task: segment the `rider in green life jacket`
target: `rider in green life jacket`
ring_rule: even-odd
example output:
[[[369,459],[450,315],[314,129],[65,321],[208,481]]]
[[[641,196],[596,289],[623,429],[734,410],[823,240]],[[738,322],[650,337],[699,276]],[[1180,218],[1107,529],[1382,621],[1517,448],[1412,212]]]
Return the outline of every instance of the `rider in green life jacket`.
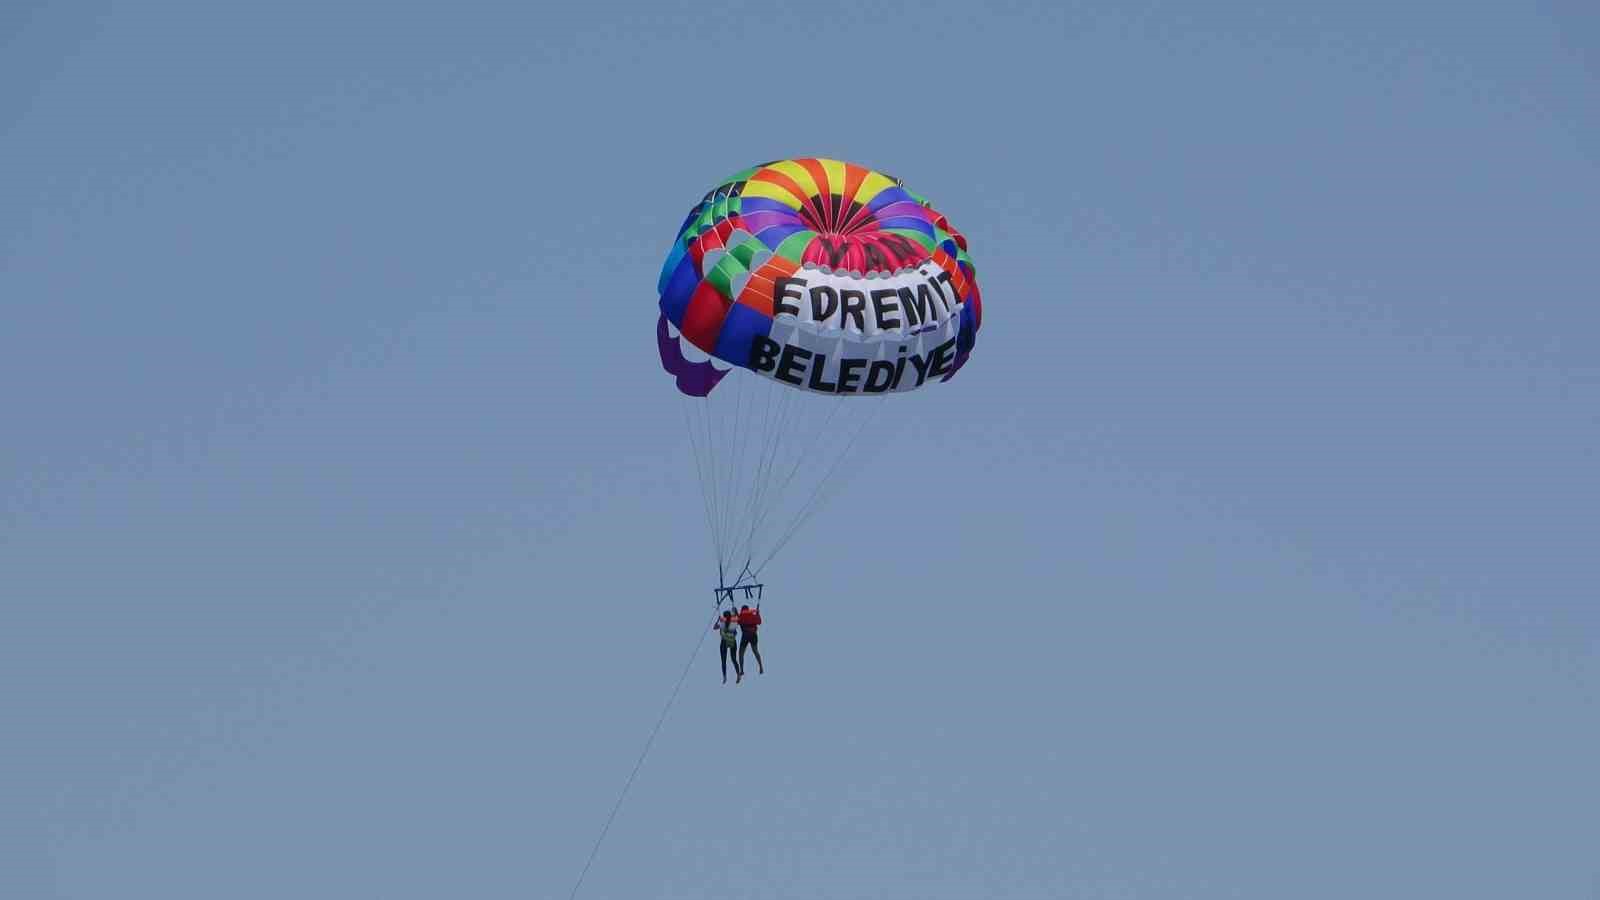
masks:
[[[736,621],[734,612],[730,609],[724,612],[718,621],[714,622],[712,629],[719,632],[720,642],[722,677],[723,684],[727,684],[727,671],[730,658],[732,656],[737,677],[736,683],[742,679],[742,666],[736,654],[737,640]]]

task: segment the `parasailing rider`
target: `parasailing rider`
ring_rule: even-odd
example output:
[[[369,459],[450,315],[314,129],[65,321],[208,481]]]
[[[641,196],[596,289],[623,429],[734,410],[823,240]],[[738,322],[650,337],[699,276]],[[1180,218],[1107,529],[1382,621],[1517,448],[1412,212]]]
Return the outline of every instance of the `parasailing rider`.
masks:
[[[723,612],[720,618],[713,624],[712,628],[719,632],[722,675],[722,683],[727,684],[727,670],[730,657],[734,657],[735,673],[742,678],[742,665],[736,654],[736,648],[735,613],[730,609]]]
[[[764,666],[758,646],[758,631],[762,621],[758,607],[754,609],[747,605],[743,605],[737,617],[737,622],[741,631],[736,663],[738,674],[737,683],[742,680],[744,672],[744,656],[747,648],[753,651],[758,665],[758,674],[764,674]]]

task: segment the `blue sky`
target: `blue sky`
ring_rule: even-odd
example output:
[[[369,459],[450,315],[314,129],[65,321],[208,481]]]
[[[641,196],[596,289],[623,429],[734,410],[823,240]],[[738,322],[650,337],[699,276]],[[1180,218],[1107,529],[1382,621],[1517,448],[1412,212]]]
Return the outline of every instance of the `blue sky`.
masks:
[[[584,887],[584,897],[1261,898],[1600,896],[1600,619],[1593,600],[1599,445],[1600,17],[1581,3],[1365,4],[592,4],[565,14],[514,4],[155,3],[15,4],[0,15],[0,588],[0,710],[7,725],[0,799],[0,894],[39,898],[564,897],[708,613],[710,550],[680,411],[652,344],[655,273],[686,210],[718,178],[767,158],[825,154],[888,170],[931,199],[970,239],[986,301],[985,329],[961,378],[917,398],[768,572],[767,676],[723,689],[705,647]],[[892,555],[857,536],[882,525]]]

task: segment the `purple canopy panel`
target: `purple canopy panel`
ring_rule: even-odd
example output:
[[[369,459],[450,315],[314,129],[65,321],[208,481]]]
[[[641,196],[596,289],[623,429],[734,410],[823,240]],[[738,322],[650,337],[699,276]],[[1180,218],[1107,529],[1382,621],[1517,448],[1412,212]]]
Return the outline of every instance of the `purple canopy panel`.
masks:
[[[709,360],[697,363],[691,362],[684,356],[678,340],[669,334],[667,317],[663,314],[658,318],[657,337],[662,364],[665,371],[674,376],[679,390],[688,396],[705,397],[712,391],[729,370],[718,370]]]

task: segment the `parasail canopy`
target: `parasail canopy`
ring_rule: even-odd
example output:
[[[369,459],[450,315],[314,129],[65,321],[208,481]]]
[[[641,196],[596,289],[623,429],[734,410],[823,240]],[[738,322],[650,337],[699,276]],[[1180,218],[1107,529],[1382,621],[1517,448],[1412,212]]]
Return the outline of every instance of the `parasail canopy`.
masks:
[[[850,453],[878,415],[880,404],[851,398],[884,398],[948,381],[968,363],[982,319],[982,301],[965,237],[924,199],[887,174],[833,159],[804,158],[773,161],[737,173],[710,189],[685,218],[660,273],[657,339],[662,364],[686,399],[685,414],[719,569],[719,589],[756,580],[763,567],[850,474]]]

